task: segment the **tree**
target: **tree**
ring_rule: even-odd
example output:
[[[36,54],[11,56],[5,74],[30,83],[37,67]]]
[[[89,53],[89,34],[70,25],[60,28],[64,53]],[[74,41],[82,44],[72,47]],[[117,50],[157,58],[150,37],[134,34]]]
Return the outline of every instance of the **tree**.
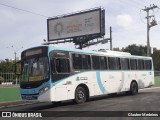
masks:
[[[121,51],[120,48],[113,48],[113,51]]]
[[[13,72],[14,72],[14,71],[13,67],[14,63],[9,61],[1,61],[0,64],[0,73]]]
[[[152,55],[154,67],[154,70],[159,71],[160,71],[160,50],[154,50],[154,53]]]
[[[133,55],[146,56],[147,55],[146,50],[147,52],[147,46],[143,46],[141,45],[137,46],[136,44],[133,44],[126,47],[127,48],[122,48],[122,50],[120,51],[127,52],[128,52],[132,54]],[[151,56],[153,60],[154,68],[155,71],[160,71],[160,50],[158,50],[155,48],[152,50],[154,51],[152,55]]]
[[[133,44],[126,47],[127,48],[122,48],[123,53],[124,52],[128,52],[132,54],[132,55],[145,56],[147,55],[146,51],[147,53],[147,46],[143,46],[141,45],[137,46],[136,44]]]

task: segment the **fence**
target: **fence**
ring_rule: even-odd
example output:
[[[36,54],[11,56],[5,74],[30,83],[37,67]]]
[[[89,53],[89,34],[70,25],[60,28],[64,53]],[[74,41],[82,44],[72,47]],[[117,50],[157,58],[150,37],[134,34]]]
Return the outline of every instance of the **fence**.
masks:
[[[160,76],[160,71],[155,71],[154,74],[156,76]]]
[[[0,86],[5,86],[18,85],[19,84],[19,80],[18,76],[15,75],[15,73],[0,73]]]

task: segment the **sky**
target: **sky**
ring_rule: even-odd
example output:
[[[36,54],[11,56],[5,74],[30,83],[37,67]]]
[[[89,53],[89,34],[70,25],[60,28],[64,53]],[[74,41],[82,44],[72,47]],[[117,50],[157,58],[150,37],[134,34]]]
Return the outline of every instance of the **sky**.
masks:
[[[47,18],[65,14],[71,13],[93,8],[98,7],[105,9],[105,30],[106,32],[104,38],[109,38],[109,29],[110,25],[112,28],[113,48],[119,48],[126,47],[132,44],[143,45],[143,46],[147,45],[147,35],[146,12],[142,10],[145,6],[149,7],[151,3],[160,7],[160,0],[0,0],[0,42],[1,40],[0,47],[0,60],[10,59],[14,59],[14,52],[16,52],[19,58],[22,51],[31,47],[42,45],[44,43],[43,39],[47,39]],[[156,47],[154,48],[160,49],[160,9],[156,8],[156,9],[150,11],[150,15],[155,15],[155,18],[159,24],[155,26],[150,28],[150,41],[151,47]],[[110,49],[110,44],[109,43],[105,44],[99,44],[85,48],[86,49],[94,50],[103,49]],[[75,48],[74,43],[68,43],[64,44],[59,44],[58,46],[66,47]]]

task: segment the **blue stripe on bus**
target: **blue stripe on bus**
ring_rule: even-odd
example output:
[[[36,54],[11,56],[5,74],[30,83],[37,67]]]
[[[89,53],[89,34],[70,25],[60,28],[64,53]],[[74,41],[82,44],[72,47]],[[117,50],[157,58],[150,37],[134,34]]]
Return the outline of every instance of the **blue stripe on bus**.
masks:
[[[101,81],[100,75],[100,71],[98,71],[96,72],[97,82],[99,87],[102,93],[105,93],[105,89]]]

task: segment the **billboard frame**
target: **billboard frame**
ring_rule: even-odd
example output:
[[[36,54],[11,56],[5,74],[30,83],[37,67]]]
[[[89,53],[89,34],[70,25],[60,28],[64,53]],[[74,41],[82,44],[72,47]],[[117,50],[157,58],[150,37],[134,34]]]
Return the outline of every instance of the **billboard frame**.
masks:
[[[79,38],[85,36],[97,36],[92,38],[96,39],[94,38],[100,38],[105,35],[105,10],[101,8],[93,8],[95,9],[91,9],[87,10],[74,13],[68,14],[63,15],[52,18],[48,18],[47,21],[47,38],[49,42],[52,41],[56,41],[64,39],[72,39],[74,41],[75,38]],[[50,35],[49,30],[49,22],[52,20],[56,20],[65,18],[74,16],[83,14],[88,13],[94,12],[97,11],[99,12],[99,23],[100,21],[99,25],[100,23],[99,27],[99,31],[98,33],[86,34],[76,36],[64,37],[53,39],[48,38],[50,37],[49,33]],[[86,41],[91,41],[89,40],[88,40]],[[80,42],[79,40],[78,44]]]

